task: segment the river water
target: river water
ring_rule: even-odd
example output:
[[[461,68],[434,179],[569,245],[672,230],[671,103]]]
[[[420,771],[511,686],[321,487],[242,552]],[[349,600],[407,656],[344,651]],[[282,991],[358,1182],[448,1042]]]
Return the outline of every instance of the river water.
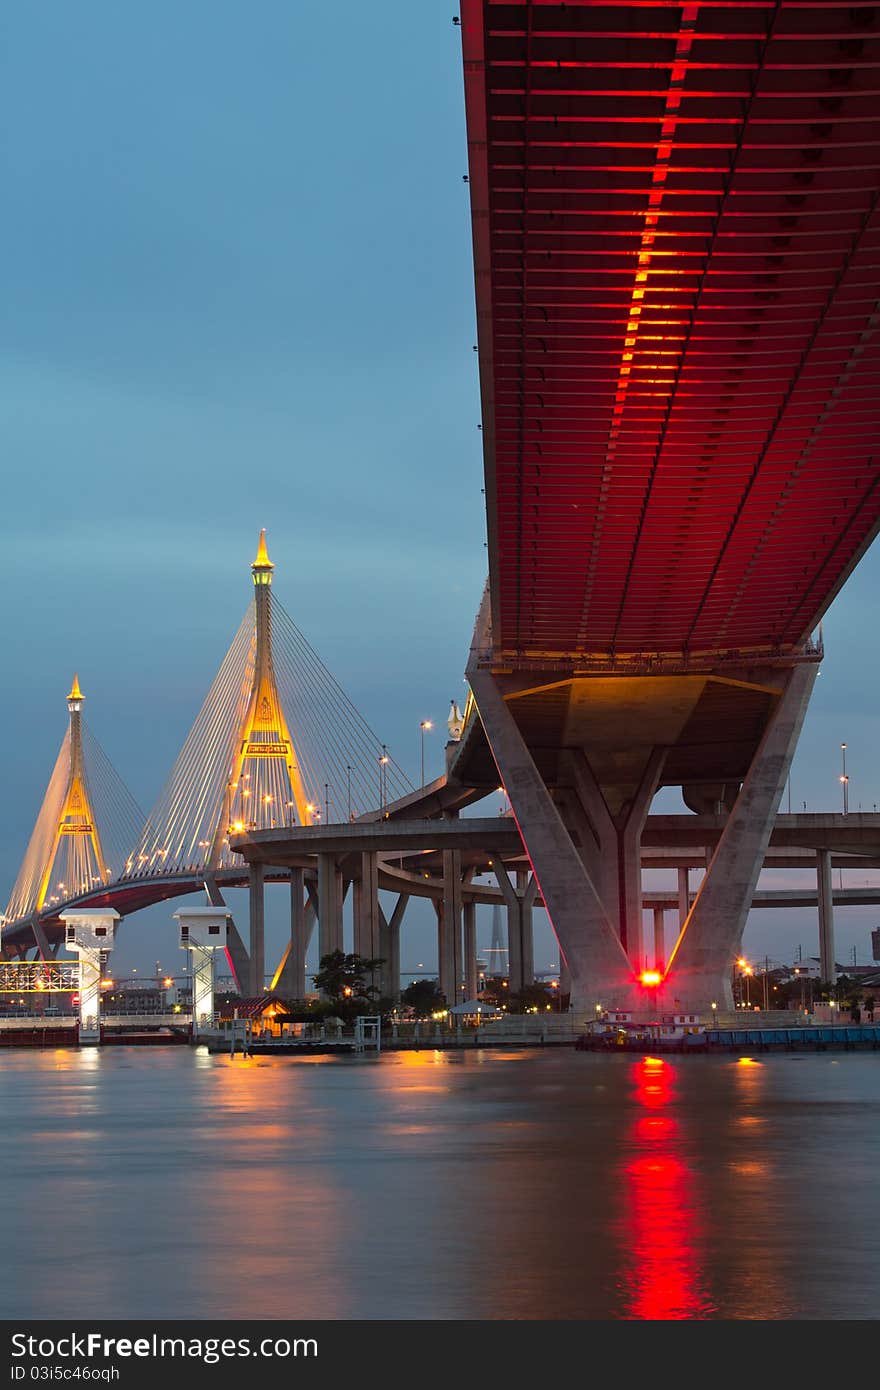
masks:
[[[0,1317],[109,1318],[874,1319],[880,1315],[880,1055],[828,1054],[738,1058],[609,1056],[562,1050],[445,1054],[426,1051],[354,1058],[230,1058],[184,1048],[117,1048],[0,1053],[0,1166],[4,1187]]]

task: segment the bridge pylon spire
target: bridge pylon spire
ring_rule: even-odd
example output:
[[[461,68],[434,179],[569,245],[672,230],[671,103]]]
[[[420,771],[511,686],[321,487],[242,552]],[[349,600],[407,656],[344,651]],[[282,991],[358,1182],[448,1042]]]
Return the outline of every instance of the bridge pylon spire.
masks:
[[[96,884],[108,881],[111,872],[106,864],[85,772],[82,739],[82,709],[84,698],[76,672],[67,699],[69,718],[68,738],[69,764],[67,784],[58,816],[51,851],[47,858],[35,905],[36,912],[42,911],[53,882],[53,869],[60,856],[63,877],[57,877],[58,890],[69,896],[92,889]]]
[[[253,671],[240,725],[237,731],[220,820],[215,831],[208,867],[214,869],[220,866],[225,838],[231,833],[292,823],[309,824],[314,808],[305,789],[298,758],[279,694],[273,660],[271,588],[274,566],[268,555],[265,527],[260,532],[257,554],[251,566],[254,589],[254,630]]]
[[[59,903],[71,900],[103,886],[111,877],[100,833],[87,773],[83,744],[82,712],[84,697],[78,678],[75,674],[67,697],[68,725],[5,915],[7,923],[36,919]]]

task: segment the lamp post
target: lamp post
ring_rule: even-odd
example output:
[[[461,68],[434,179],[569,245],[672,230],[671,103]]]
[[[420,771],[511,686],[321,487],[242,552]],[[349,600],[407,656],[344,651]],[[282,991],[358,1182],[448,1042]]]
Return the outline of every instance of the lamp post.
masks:
[[[379,786],[380,812],[384,813],[386,797],[386,768],[388,760],[386,745],[382,744],[382,755],[378,758],[379,774]]]
[[[841,742],[842,764],[842,773],[840,777],[840,781],[842,785],[843,801],[843,815],[848,814],[848,777],[846,773],[846,742]]]
[[[420,722],[420,742],[421,764],[421,786],[424,787],[425,783],[425,733],[433,728],[433,723],[429,720],[424,720]]]

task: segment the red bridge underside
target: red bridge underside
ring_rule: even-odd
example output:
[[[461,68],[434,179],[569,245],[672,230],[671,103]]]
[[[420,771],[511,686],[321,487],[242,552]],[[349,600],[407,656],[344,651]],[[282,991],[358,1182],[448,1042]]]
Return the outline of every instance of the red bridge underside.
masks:
[[[880,9],[831,3],[642,4],[462,2],[462,20],[478,316],[495,656],[568,658],[793,650],[807,636],[875,534],[880,514],[877,298],[880,279]]]

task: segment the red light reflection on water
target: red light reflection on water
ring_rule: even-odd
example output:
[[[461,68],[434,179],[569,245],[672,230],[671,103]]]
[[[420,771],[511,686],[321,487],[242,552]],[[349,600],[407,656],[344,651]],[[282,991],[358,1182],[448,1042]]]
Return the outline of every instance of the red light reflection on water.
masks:
[[[683,1152],[682,1124],[670,1108],[675,1096],[675,1066],[665,1059],[646,1057],[633,1065],[630,1075],[638,1108],[624,1146],[623,1198],[624,1202],[623,1245],[631,1262],[621,1279],[625,1317],[642,1320],[683,1320],[704,1317],[711,1308],[705,1292],[702,1254],[703,1226],[698,1208],[696,1175]]]

